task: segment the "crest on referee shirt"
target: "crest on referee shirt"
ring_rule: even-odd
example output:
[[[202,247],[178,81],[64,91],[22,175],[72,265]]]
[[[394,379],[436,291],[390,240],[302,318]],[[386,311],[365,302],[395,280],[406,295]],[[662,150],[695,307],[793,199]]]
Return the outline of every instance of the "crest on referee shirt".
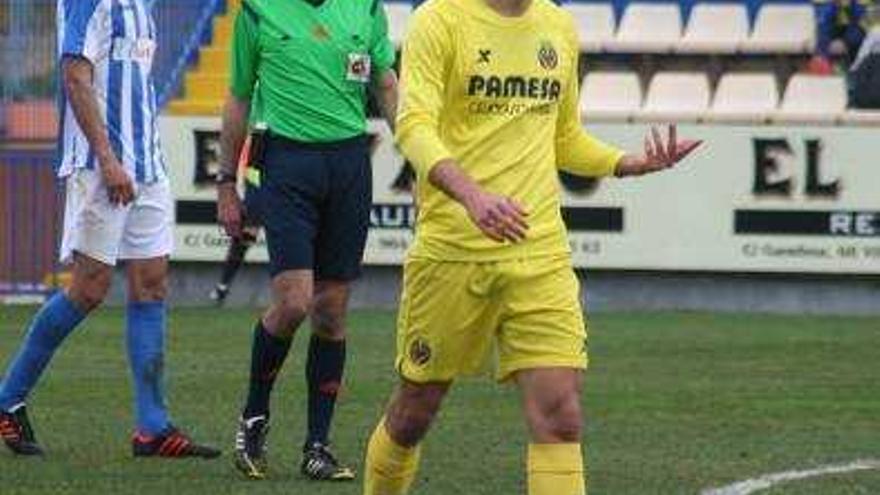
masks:
[[[371,73],[371,57],[365,53],[350,53],[348,56],[346,79],[349,81],[361,83],[367,83],[370,81]]]
[[[409,349],[409,357],[412,362],[418,366],[423,366],[429,362],[432,356],[432,352],[430,347],[425,340],[419,338],[412,342]]]
[[[555,48],[551,42],[547,40],[543,40],[540,45],[538,52],[538,60],[542,68],[546,70],[553,70],[557,68],[559,61],[559,57]]]

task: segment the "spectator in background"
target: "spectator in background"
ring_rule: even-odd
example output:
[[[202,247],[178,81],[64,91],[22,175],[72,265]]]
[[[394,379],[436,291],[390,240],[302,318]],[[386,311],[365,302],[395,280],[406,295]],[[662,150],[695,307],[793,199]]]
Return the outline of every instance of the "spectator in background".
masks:
[[[834,72],[835,66],[842,67],[848,66],[854,58],[864,40],[867,30],[865,25],[867,9],[871,5],[871,0],[815,0],[816,4],[817,24],[817,53],[810,62],[808,69],[812,73],[827,74]]]

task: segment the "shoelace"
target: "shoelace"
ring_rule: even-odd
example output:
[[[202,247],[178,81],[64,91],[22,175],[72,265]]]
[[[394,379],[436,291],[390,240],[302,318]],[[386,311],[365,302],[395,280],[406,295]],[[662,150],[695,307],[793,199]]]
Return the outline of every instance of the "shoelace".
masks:
[[[325,468],[326,464],[319,460],[314,458],[312,458],[307,462],[306,467],[306,471],[312,475],[316,475],[320,474],[323,469]]]
[[[322,446],[314,450],[318,455],[319,459],[326,465],[330,465],[332,467],[338,467],[339,463],[333,454],[329,450],[326,446]]]
[[[318,454],[307,461],[306,466],[306,471],[315,476],[324,474],[328,471],[336,470],[337,464],[335,460],[328,452],[322,450],[316,450],[315,453]]]

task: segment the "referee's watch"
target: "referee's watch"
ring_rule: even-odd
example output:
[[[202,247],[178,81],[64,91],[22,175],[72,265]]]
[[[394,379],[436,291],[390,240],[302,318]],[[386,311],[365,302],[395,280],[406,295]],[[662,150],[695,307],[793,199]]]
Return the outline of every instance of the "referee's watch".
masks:
[[[231,174],[227,172],[221,171],[215,175],[215,181],[216,185],[230,184],[231,183],[233,184],[237,182],[237,178],[236,174]]]

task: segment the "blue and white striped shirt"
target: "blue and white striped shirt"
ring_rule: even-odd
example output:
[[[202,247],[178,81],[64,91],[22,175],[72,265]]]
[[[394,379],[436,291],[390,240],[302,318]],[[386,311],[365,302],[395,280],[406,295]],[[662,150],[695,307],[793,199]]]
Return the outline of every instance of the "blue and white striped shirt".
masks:
[[[82,57],[90,61],[94,71],[94,92],[107,127],[111,148],[124,167],[138,183],[152,183],[168,176],[160,146],[158,122],[157,98],[152,79],[151,72],[156,46],[156,28],[149,9],[144,0],[57,0],[57,10],[59,61],[66,56]],[[62,87],[61,96],[61,129],[59,146],[61,153],[58,175],[63,178],[79,168],[93,169],[97,167],[96,157],[76,119]]]

